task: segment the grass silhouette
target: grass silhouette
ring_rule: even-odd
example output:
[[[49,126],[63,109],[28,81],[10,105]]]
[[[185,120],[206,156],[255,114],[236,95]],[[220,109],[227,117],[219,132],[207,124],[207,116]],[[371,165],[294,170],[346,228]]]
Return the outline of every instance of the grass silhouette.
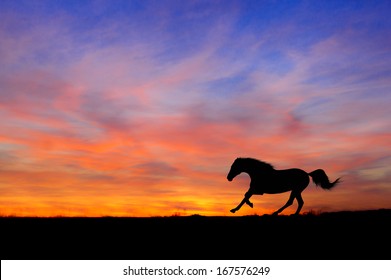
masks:
[[[310,212],[296,216],[280,215],[213,217],[198,215],[142,218],[130,217],[103,217],[99,218],[79,217],[34,218],[22,217],[0,217],[0,226],[2,230],[3,244],[0,254],[2,259],[224,259],[384,259],[390,250],[388,227],[391,217],[391,209],[378,209],[380,210],[328,212],[322,213]]]

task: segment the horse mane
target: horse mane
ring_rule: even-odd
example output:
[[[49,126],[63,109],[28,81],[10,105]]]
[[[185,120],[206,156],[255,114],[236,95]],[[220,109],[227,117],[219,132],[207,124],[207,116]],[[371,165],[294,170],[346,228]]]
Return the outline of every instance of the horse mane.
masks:
[[[251,158],[237,158],[243,161],[249,162],[255,165],[259,168],[269,170],[269,171],[274,170],[274,168],[271,164],[257,159]]]

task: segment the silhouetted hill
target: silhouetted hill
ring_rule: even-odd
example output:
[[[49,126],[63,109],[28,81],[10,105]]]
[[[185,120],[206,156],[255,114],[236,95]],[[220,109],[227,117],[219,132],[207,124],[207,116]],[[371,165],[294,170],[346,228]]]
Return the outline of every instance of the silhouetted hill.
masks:
[[[185,217],[125,218],[108,217],[98,218],[20,218],[14,217],[0,218],[0,225],[2,238],[1,259],[170,259],[343,259],[385,259],[391,248],[388,228],[391,220],[391,209],[347,212],[333,212],[316,215],[284,216],[251,216],[209,217],[196,215]]]

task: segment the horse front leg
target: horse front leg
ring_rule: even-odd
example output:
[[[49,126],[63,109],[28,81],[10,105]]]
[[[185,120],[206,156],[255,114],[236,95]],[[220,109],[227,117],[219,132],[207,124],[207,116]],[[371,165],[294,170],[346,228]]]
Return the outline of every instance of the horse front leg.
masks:
[[[238,206],[230,210],[230,212],[234,213],[240,209],[244,204],[244,203],[248,204],[252,209],[253,207],[253,203],[251,203],[249,199],[250,199],[250,198],[253,194],[252,192],[248,191],[245,195],[243,199],[239,204]]]

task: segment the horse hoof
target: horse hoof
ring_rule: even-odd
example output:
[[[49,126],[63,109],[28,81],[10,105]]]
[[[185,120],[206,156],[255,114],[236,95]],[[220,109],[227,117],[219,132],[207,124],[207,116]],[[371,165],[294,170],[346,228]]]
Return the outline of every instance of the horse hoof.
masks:
[[[230,212],[235,213],[237,211],[235,209],[231,209]]]

